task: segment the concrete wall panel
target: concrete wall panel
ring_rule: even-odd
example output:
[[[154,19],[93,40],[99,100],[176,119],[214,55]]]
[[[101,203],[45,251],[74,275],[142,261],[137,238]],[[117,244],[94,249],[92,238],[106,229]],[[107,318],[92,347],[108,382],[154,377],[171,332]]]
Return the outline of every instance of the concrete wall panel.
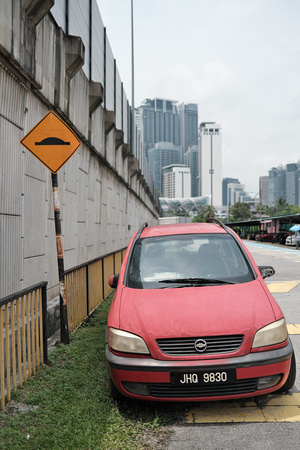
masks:
[[[100,82],[104,87],[104,27],[98,6],[96,0],[92,0],[92,62],[91,60],[92,68],[92,80]]]
[[[81,71],[74,76],[70,82],[71,91],[70,100],[69,116],[71,121],[74,125],[77,130],[88,140],[89,122],[89,84],[83,72]]]
[[[87,183],[88,181],[87,174],[81,170],[79,170],[78,173],[78,185],[77,206],[77,218],[78,222],[86,222],[87,216],[87,205],[86,207],[87,199]]]
[[[45,183],[29,176],[25,176],[24,183],[24,209],[23,213],[24,221],[23,239],[24,245],[24,258],[32,258],[47,254],[46,253],[47,218],[46,210],[45,193]]]
[[[0,118],[0,147],[1,151],[0,186],[0,214],[21,216],[22,183],[23,165],[23,158],[18,139],[20,135],[20,130],[16,128],[13,124],[1,117]],[[11,176],[6,176],[8,174]]]
[[[22,289],[23,287],[23,265],[22,242],[22,219],[20,216],[6,215],[0,214],[0,287],[1,297],[9,295]]]
[[[55,77],[55,68],[56,46],[55,24],[50,19],[50,17],[47,17],[39,23],[36,27],[36,68],[35,75],[42,85],[42,94],[52,103],[54,103]]]
[[[64,225],[64,251],[76,250],[77,230],[77,195],[67,190],[65,193],[64,218],[65,216]],[[73,266],[77,265],[75,260],[73,263]],[[70,268],[72,265],[67,267]]]
[[[121,130],[122,128],[122,119],[123,111],[122,92],[122,84],[120,76],[118,69],[116,69],[116,91],[115,95],[116,99],[116,129]],[[127,111],[124,112],[127,114]]]
[[[12,10],[12,0],[8,1],[1,1],[0,4],[0,44],[3,49],[3,51],[8,53],[12,53],[12,15],[13,17]]]
[[[46,259],[46,279],[48,282],[48,299],[52,299],[53,297],[57,296],[59,292],[58,287],[58,268],[57,255],[56,244],[55,227],[54,220],[47,220],[47,236]],[[27,284],[27,280],[26,279],[26,287],[31,285]],[[64,237],[63,239],[63,247],[64,245]]]
[[[107,110],[114,111],[114,58],[112,50],[107,36],[106,41],[106,73],[105,86],[106,88],[105,107]]]
[[[93,114],[93,120],[91,121],[90,128],[90,141],[92,146],[99,155],[105,158],[105,153],[106,149],[105,144],[104,118],[104,113],[102,108],[98,108]]]
[[[85,47],[85,62],[83,66],[83,70],[86,76],[89,78],[90,54],[90,35],[89,31],[90,25],[89,21],[90,13],[90,0],[70,0],[69,3],[69,35],[80,36],[82,40]]]
[[[106,158],[109,164],[114,168],[115,168],[116,151],[115,148],[115,132],[113,129],[106,137],[106,150],[107,148],[106,154]]]
[[[129,130],[130,124],[130,113],[128,101],[128,100],[125,92],[123,88],[123,126],[122,128],[124,132],[124,143],[129,144],[130,142],[130,128]]]
[[[45,282],[47,279],[47,275],[45,270],[46,268],[46,256],[44,253],[44,255],[33,257],[35,258],[28,258],[24,259],[24,264],[23,262],[24,270],[24,278],[27,282],[29,286],[31,286],[40,282],[44,280]]]
[[[24,118],[26,98],[26,91],[21,83],[18,82],[16,78],[11,76],[11,75],[6,69],[4,65],[0,64],[0,96],[1,100],[0,105],[0,112],[1,116],[16,125],[16,127],[22,130],[24,126]]]
[[[95,233],[95,208],[94,201],[87,199],[87,217],[86,236],[87,256],[87,260],[91,260],[95,258],[96,257],[94,252],[96,236]]]
[[[64,186],[66,190],[75,194],[77,193],[77,182],[78,182],[77,178],[78,168],[80,161],[80,150],[78,150],[67,162],[63,168],[61,169],[64,173]]]

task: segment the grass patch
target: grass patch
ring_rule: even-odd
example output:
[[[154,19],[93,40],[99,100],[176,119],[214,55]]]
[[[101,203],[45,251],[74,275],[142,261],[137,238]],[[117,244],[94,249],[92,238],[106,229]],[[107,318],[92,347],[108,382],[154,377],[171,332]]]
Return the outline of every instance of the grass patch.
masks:
[[[38,375],[30,379],[25,386],[14,393],[12,402],[6,405],[6,410],[0,413],[0,449],[106,449],[123,449],[166,448],[166,442],[170,432],[166,425],[174,421],[180,410],[171,403],[166,404],[128,401],[117,403],[111,399],[109,393],[108,370],[105,355],[105,331],[108,313],[111,301],[111,296],[97,308],[90,320],[73,333],[68,346],[60,345],[49,354],[49,365],[42,368]],[[183,411],[183,405],[178,408]]]

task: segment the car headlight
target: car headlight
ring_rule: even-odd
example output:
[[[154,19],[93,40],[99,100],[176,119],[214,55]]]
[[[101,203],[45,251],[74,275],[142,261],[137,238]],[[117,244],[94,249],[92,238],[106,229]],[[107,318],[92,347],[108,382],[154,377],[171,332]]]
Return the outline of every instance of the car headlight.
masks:
[[[287,338],[288,335],[287,330],[286,323],[284,318],[283,318],[264,327],[257,331],[254,337],[252,348],[263,347],[278,344],[284,342]]]
[[[116,351],[128,353],[149,354],[150,353],[144,340],[140,337],[131,333],[117,329],[109,327],[108,334],[110,347]]]

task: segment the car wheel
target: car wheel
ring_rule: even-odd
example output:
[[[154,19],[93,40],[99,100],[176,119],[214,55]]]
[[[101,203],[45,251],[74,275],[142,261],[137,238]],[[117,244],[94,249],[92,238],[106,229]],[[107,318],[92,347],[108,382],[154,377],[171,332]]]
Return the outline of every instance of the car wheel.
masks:
[[[289,374],[287,379],[283,386],[276,392],[285,392],[289,390],[294,386],[296,375],[296,363],[295,356],[294,352],[293,352],[291,360],[291,365]]]
[[[110,394],[112,398],[112,399],[118,401],[123,400],[125,397],[119,392],[115,386],[111,377],[110,375],[109,378]]]

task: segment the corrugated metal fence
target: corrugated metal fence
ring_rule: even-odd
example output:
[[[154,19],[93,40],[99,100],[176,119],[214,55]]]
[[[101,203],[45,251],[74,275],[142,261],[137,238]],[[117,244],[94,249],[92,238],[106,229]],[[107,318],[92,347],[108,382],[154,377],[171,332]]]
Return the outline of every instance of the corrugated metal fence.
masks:
[[[0,300],[0,390],[1,410],[5,409],[5,403],[11,401],[11,392],[26,383],[27,379],[36,374],[40,367],[47,362],[47,282],[42,282],[27,289],[6,297]],[[66,286],[69,330],[71,334],[95,309],[111,291],[108,282],[110,276],[120,272],[121,265],[126,249],[123,249],[69,270],[65,272],[66,278]]]

